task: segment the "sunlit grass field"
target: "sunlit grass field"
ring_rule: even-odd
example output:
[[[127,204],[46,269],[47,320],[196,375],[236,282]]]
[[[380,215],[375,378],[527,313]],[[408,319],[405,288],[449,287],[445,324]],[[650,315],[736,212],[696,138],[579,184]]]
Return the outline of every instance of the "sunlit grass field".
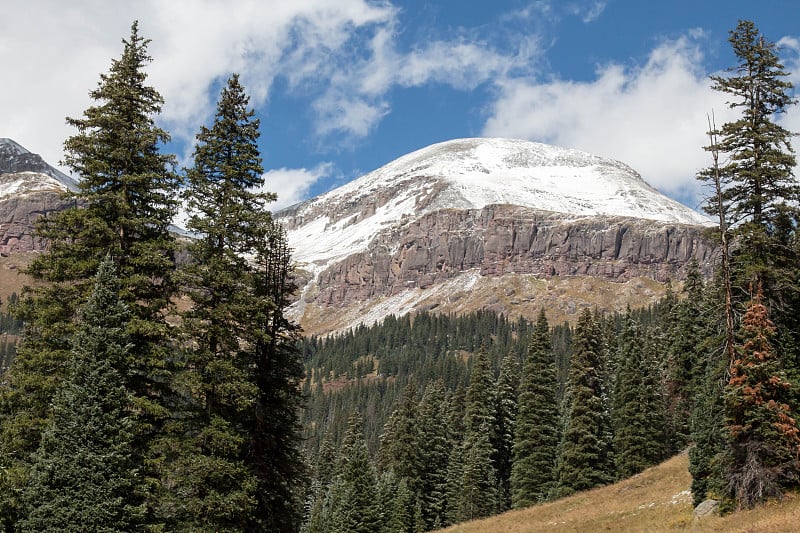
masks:
[[[442,530],[449,533],[518,533],[541,532],[654,532],[665,531],[718,532],[800,532],[800,495],[789,494],[780,502],[773,502],[751,511],[741,512],[722,517],[715,516],[697,520],[693,516],[687,453],[683,453],[638,475],[613,485],[581,493],[556,501],[506,513],[492,518],[461,524]]]

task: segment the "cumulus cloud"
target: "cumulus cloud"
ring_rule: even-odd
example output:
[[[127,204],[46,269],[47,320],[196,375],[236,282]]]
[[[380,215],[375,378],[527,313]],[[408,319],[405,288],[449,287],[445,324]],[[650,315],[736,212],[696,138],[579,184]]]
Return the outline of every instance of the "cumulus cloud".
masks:
[[[632,166],[653,186],[696,207],[699,192],[695,177],[696,172],[709,164],[708,156],[702,148],[706,143],[707,115],[713,111],[719,124],[731,116],[723,95],[711,90],[707,74],[701,67],[703,38],[701,33],[693,32],[676,40],[663,42],[652,51],[644,64],[636,66],[609,64],[598,68],[595,79],[585,82],[564,80],[508,79],[501,84],[496,101],[492,105],[483,131],[484,135],[523,138],[576,148],[620,160]]]
[[[274,212],[297,203],[308,197],[308,193],[312,185],[324,178],[330,176],[333,166],[329,163],[323,163],[310,169],[302,168],[295,169],[283,168],[270,170],[264,175],[265,181],[264,190],[276,192],[278,197],[276,201],[269,205]]]
[[[328,63],[336,66],[337,72],[330,77],[330,84],[313,105],[319,116],[316,131],[321,135],[340,133],[348,137],[357,138],[366,136],[391,109],[386,94],[395,87],[407,88],[435,84],[446,85],[458,90],[469,91],[482,84],[504,78],[511,72],[527,71],[538,50],[533,44],[536,39],[530,36],[517,38],[514,50],[498,50],[472,37],[457,36],[449,40],[432,40],[405,52],[398,49],[393,24],[388,24],[377,29],[368,41],[367,49],[357,56],[328,58]]]
[[[148,50],[154,61],[148,68],[149,82],[161,92],[166,102],[160,119],[176,139],[190,142],[199,126],[211,116],[221,82],[233,72],[239,72],[255,107],[265,103],[276,78],[283,75],[291,84],[332,75],[336,68],[326,58],[341,52],[361,29],[391,24],[398,12],[391,5],[360,0],[271,0],[203,1],[183,0],[130,2],[91,0],[64,2],[57,0],[8,0],[0,4],[0,61],[6,74],[0,108],[3,119],[3,135],[10,136],[54,162],[62,158],[61,143],[73,131],[64,124],[64,116],[79,116],[91,104],[87,94],[97,83],[99,74],[107,71],[113,57],[118,58],[133,19],[140,20],[140,35],[153,40]]]

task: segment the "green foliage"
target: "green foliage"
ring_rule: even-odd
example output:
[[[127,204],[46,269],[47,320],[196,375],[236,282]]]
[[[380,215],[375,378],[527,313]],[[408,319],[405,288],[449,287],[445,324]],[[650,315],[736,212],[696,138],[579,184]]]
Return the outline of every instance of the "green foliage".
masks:
[[[437,380],[426,387],[418,408],[419,429],[421,437],[421,462],[424,467],[421,480],[420,509],[426,530],[435,529],[445,525],[447,503],[446,499],[448,462],[451,448],[448,415],[450,408],[450,401],[442,381]]]
[[[797,162],[790,141],[792,134],[777,123],[776,118],[795,102],[788,76],[779,60],[776,44],[764,39],[752,21],[740,21],[728,38],[738,61],[728,76],[712,76],[713,88],[730,96],[729,106],[742,112],[739,118],[710,133],[711,145],[705,148],[715,156],[715,166],[700,172],[698,179],[712,183],[719,195],[705,210],[720,217],[718,232],[722,244],[735,239],[730,258],[732,288],[717,301],[725,301],[727,338],[722,358],[714,349],[707,349],[707,382],[696,404],[693,420],[694,447],[689,456],[696,503],[708,494],[732,500],[735,507],[750,507],[770,497],[780,495],[785,487],[797,485],[798,471],[795,452],[796,428],[785,420],[796,400],[789,392],[785,375],[781,373],[780,360],[797,365],[799,295],[796,227],[800,216],[800,188],[792,173]],[[741,326],[742,346],[733,352],[735,326],[732,310],[744,305],[746,286],[762,288],[766,307],[750,302]],[[775,327],[765,319],[767,306],[775,319]],[[720,416],[724,411],[724,429],[719,427]],[[775,343],[781,348],[780,359],[774,351]],[[717,336],[709,331],[706,344]],[[716,164],[721,153],[724,164]]]
[[[112,261],[106,260],[99,267],[93,292],[82,313],[82,321],[74,337],[68,376],[54,398],[53,416],[44,431],[29,474],[30,478],[24,490],[25,517],[18,525],[19,531],[129,531],[137,528],[143,518],[143,489],[131,452],[133,423],[130,413],[130,396],[121,377],[125,372],[127,356],[130,346],[125,330],[129,315],[128,308],[118,298],[118,286]]]
[[[470,520],[490,515],[495,512],[498,503],[496,466],[493,460],[497,453],[490,439],[496,426],[494,408],[494,377],[485,348],[481,347],[471,371],[469,387],[467,387],[464,420],[465,432],[461,454],[460,480],[458,482],[458,499],[450,504],[457,508],[456,515],[458,521]]]
[[[503,358],[495,387],[495,422],[492,442],[494,450],[493,463],[497,471],[498,491],[498,510],[503,511],[511,508],[511,487],[512,453],[518,408],[517,399],[519,384],[519,364],[516,354],[510,353]]]
[[[530,339],[527,357],[523,367],[518,404],[519,408],[515,429],[511,478],[512,504],[513,508],[521,508],[547,499],[554,489],[556,460],[559,440],[558,427],[559,413],[556,407],[557,377],[548,324],[543,309],[539,316]]]
[[[325,522],[326,528],[319,531],[328,531],[332,533],[371,533],[379,530],[381,521],[378,508],[376,475],[363,438],[363,427],[360,415],[354,414],[349,418],[348,427],[337,462],[336,475],[327,495],[326,516]]]
[[[120,282],[120,297],[129,307],[132,315],[125,325],[132,345],[121,380],[133,397],[135,425],[132,452],[137,461],[148,454],[148,444],[157,427],[168,416],[170,335],[162,314],[174,293],[174,240],[167,229],[177,208],[176,194],[179,180],[171,170],[172,156],[160,154],[158,147],[170,137],[153,123],[163,101],[157,91],[146,84],[147,41],[139,36],[136,22],[119,58],[90,94],[96,104],[86,110],[83,118],[67,120],[78,132],[65,141],[65,163],[80,176],[79,189],[74,195],[74,207],[41,219],[37,228],[38,236],[49,241],[48,252],[37,257],[27,271],[41,284],[24,290],[15,314],[26,323],[22,344],[4,377],[6,385],[0,392],[0,460],[13,474],[5,478],[11,485],[0,495],[3,517],[14,516],[19,510],[14,500],[27,476],[29,455],[39,447],[41,433],[52,415],[50,404],[67,373],[71,338],[76,328],[76,308],[91,292],[91,281],[104,256],[112,255]]]
[[[569,402],[566,415],[566,422],[559,456],[557,494],[563,495],[604,485],[614,480],[614,466],[611,440],[612,436],[611,423],[605,394],[600,376],[602,341],[597,322],[590,310],[586,309],[580,316],[575,330],[574,349],[571,360],[568,387]]]
[[[253,191],[263,185],[263,171],[257,145],[259,124],[236,74],[223,87],[212,128],[203,127],[197,137],[193,167],[187,171],[187,186],[183,193],[189,215],[187,227],[199,236],[189,246],[191,261],[180,270],[180,279],[194,305],[183,315],[186,334],[192,347],[181,375],[183,387],[192,395],[187,415],[172,431],[181,443],[174,473],[167,468],[169,483],[183,485],[181,501],[172,503],[166,512],[174,514],[174,508],[182,508],[180,527],[221,530],[254,528],[291,532],[299,522],[298,501],[304,467],[299,455],[297,410],[301,403],[299,383],[303,373],[295,346],[297,328],[282,316],[289,292],[289,256],[283,232],[273,224],[266,205],[275,195]]]
[[[664,426],[665,422],[658,378],[658,368],[653,358],[647,356],[645,338],[640,327],[633,319],[629,310],[624,319],[618,345],[616,380],[612,400],[615,457],[618,475],[622,478],[627,478],[664,459],[665,443]]]

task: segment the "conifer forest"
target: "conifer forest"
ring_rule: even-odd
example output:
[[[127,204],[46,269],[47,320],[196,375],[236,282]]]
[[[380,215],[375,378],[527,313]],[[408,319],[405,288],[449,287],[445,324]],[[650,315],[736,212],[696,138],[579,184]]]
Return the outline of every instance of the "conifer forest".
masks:
[[[50,247],[27,267],[36,284],[4,297],[10,311],[0,317],[0,530],[8,532],[81,531],[325,532],[423,532],[540,503],[629,477],[688,449],[694,503],[718,499],[725,514],[751,508],[800,487],[800,238],[800,194],[790,133],[775,118],[796,101],[775,47],[750,21],[740,21],[728,39],[739,62],[708,83],[727,96],[739,119],[718,125],[709,109],[708,166],[697,175],[706,192],[705,210],[716,224],[708,232],[722,250],[711,277],[693,263],[685,280],[673,282],[658,303],[617,313],[580,309],[571,323],[550,323],[544,308],[533,321],[480,309],[460,316],[426,311],[387,319],[324,337],[308,336],[285,314],[294,294],[292,257],[283,228],[271,218],[258,142],[262,129],[236,73],[222,86],[212,123],[199,129],[189,168],[179,168],[174,156],[161,151],[171,136],[155,124],[164,99],[147,81],[148,43],[134,22],[120,53],[90,92],[93,103],[80,117],[67,119],[75,134],[64,141],[65,163],[80,180],[73,208],[40,219],[37,230]],[[181,203],[187,207],[190,238],[176,236],[169,227]]]

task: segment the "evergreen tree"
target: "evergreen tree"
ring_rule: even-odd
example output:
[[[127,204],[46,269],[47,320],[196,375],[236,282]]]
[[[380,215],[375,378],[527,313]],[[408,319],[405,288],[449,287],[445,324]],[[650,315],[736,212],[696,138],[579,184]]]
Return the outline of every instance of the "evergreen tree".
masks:
[[[446,521],[444,525],[448,525],[459,521],[459,503],[461,495],[461,485],[463,470],[463,459],[465,427],[465,390],[459,386],[451,397],[450,408],[448,415],[448,426],[449,431],[448,442],[450,449],[447,465],[447,477],[445,494],[446,498],[445,505],[445,513]]]
[[[487,420],[479,427],[467,434],[463,447],[460,486],[460,494],[458,500],[458,521],[466,521],[489,516],[496,513],[498,501],[496,471],[492,463],[492,456],[495,451],[490,441],[491,427]]]
[[[495,430],[493,434],[493,446],[495,450],[493,461],[497,471],[498,485],[498,512],[506,511],[511,505],[511,489],[512,451],[517,413],[517,390],[519,386],[519,364],[514,353],[510,353],[503,359],[497,381],[496,390]]]
[[[563,495],[604,485],[614,480],[614,467],[611,438],[612,433],[607,403],[599,373],[602,344],[597,324],[590,310],[586,309],[581,313],[576,327],[569,373],[568,392],[569,402],[564,433],[559,456],[557,494]]]
[[[460,457],[461,464],[457,500],[455,504],[457,520],[462,521],[488,516],[496,511],[497,501],[497,474],[493,459],[497,453],[491,442],[495,421],[493,409],[494,404],[493,389],[494,379],[488,355],[485,348],[481,346],[471,372],[469,386],[466,392],[465,416],[464,420],[465,434]]]
[[[480,347],[470,374],[470,381],[466,392],[465,403],[464,426],[466,434],[477,432],[485,426],[491,429],[494,425],[494,378],[489,357],[484,345]]]
[[[443,527],[446,522],[446,501],[448,462],[450,453],[448,419],[449,402],[442,382],[437,380],[426,387],[418,408],[419,422],[421,462],[424,468],[422,476],[422,491],[420,499],[426,531]]]
[[[254,261],[255,267],[253,293],[259,305],[248,318],[251,324],[243,339],[245,349],[239,353],[248,362],[244,365],[249,371],[249,382],[255,385],[255,401],[245,410],[243,422],[247,439],[244,458],[249,470],[257,479],[255,520],[248,527],[255,530],[294,531],[301,520],[302,490],[306,480],[306,469],[300,447],[302,434],[299,419],[299,413],[304,403],[301,386],[305,374],[298,346],[300,327],[288,319],[285,312],[290,303],[290,297],[296,288],[290,279],[291,272],[290,257],[285,231],[265,213],[260,219],[263,226],[263,237],[256,241]]]
[[[77,306],[89,296],[92,278],[106,254],[112,254],[120,281],[120,297],[132,309],[127,328],[133,346],[128,355],[128,371],[120,377],[133,396],[135,419],[133,454],[143,463],[151,440],[168,414],[171,352],[169,328],[163,316],[174,293],[174,240],[167,229],[177,209],[176,195],[179,180],[171,169],[174,157],[160,153],[160,145],[170,140],[167,133],[154,125],[154,117],[160,110],[163,100],[156,90],[146,84],[145,66],[152,60],[147,53],[148,41],[140,36],[135,22],[121,54],[90,95],[96,104],[86,109],[83,117],[66,119],[79,131],[65,142],[65,163],[81,177],[73,208],[39,219],[38,236],[48,241],[48,252],[35,258],[27,272],[41,284],[25,290],[16,311],[27,325],[15,361],[3,377],[6,384],[0,391],[0,467],[7,473],[0,488],[0,515],[7,519],[17,513],[15,498],[28,473],[27,457],[38,448],[41,434],[51,415],[50,406],[58,385],[65,377]],[[153,472],[142,472],[148,479]]]
[[[629,309],[624,317],[619,342],[616,379],[612,401],[614,433],[614,444],[617,473],[622,478],[629,477],[660,461],[664,455],[663,413],[660,408],[660,402],[657,379],[660,373],[652,362],[645,357],[645,338],[640,326],[632,317]]]
[[[740,239],[735,263],[741,279],[762,283],[770,301],[782,299],[775,292],[789,274],[785,268],[797,263],[789,247],[800,212],[797,201],[800,197],[800,186],[792,176],[796,161],[791,143],[792,133],[776,123],[775,116],[796,102],[791,95],[792,85],[778,58],[775,44],[765,39],[753,22],[741,20],[728,38],[739,62],[730,76],[712,76],[713,88],[731,96],[730,107],[741,110],[740,119],[721,125],[717,146],[710,147],[729,157],[729,162],[719,168],[724,189],[722,206],[727,224]],[[706,209],[716,215],[720,204],[713,204]],[[699,179],[710,180],[710,172],[701,172]]]
[[[300,405],[299,381],[303,374],[294,344],[298,328],[282,316],[289,291],[289,257],[283,233],[273,224],[266,204],[276,197],[256,190],[265,184],[258,147],[259,124],[236,74],[231,77],[221,93],[213,125],[198,132],[193,167],[186,172],[188,185],[183,194],[190,215],[186,227],[199,235],[189,246],[191,262],[181,270],[181,278],[193,304],[183,319],[193,346],[184,376],[194,397],[193,416],[187,418],[183,431],[196,437],[192,449],[181,453],[203,469],[183,479],[196,502],[183,501],[189,517],[208,529],[235,527],[292,531],[300,521],[297,508],[298,489],[303,469],[298,448],[297,410]],[[208,509],[208,517],[192,509]]]
[[[379,464],[382,469],[394,472],[399,481],[404,481],[408,489],[416,496],[422,494],[422,477],[424,466],[421,453],[424,447],[421,438],[417,408],[416,388],[412,380],[407,386],[398,406],[392,414],[385,427],[384,433],[381,437],[381,447],[379,451]]]
[[[669,306],[665,348],[667,356],[665,372],[666,398],[666,405],[668,452],[675,453],[685,447],[691,440],[690,420],[703,384],[705,366],[703,349],[708,337],[708,303],[704,295],[705,286],[696,259],[689,266],[683,289],[684,299]]]
[[[330,533],[373,533],[380,530],[379,510],[377,508],[377,483],[375,474],[363,436],[363,422],[359,413],[353,413],[348,422],[348,429],[343,442],[337,466],[337,475],[331,488],[330,498],[332,503],[330,513]]]
[[[717,415],[723,410],[718,382],[725,381],[725,372],[733,372],[741,357],[734,349],[734,307],[742,304],[745,297],[743,289],[751,282],[764,290],[765,305],[770,308],[775,321],[775,337],[782,349],[782,358],[796,365],[798,360],[798,272],[796,227],[800,212],[798,205],[800,189],[792,174],[796,161],[790,142],[791,133],[776,123],[776,116],[796,102],[791,95],[792,86],[777,56],[775,44],[765,39],[751,21],[740,21],[728,38],[739,61],[731,76],[712,76],[713,88],[731,96],[730,106],[742,112],[738,119],[710,132],[711,145],[705,148],[714,154],[714,166],[700,173],[698,179],[714,184],[716,197],[705,210],[719,217],[719,236],[725,250],[730,237],[737,239],[729,261],[724,257],[726,335],[724,361],[712,356],[709,364],[712,374],[695,422],[695,448],[690,458],[696,502],[706,493],[722,495],[733,489],[736,494],[742,489],[745,495],[735,494],[737,505],[747,507],[776,492],[780,482],[758,495],[753,495],[752,486],[741,475],[749,475],[742,462],[748,444],[729,437],[730,431],[708,433],[703,428],[703,419],[714,428],[714,410]],[[742,408],[735,403],[751,399],[747,394],[732,395],[729,380],[724,405],[733,428],[740,425],[732,413]],[[763,446],[781,449],[786,444],[782,432],[754,436],[753,447]],[[740,438],[749,438],[750,433],[734,431]],[[725,155],[726,163],[719,164],[719,154]],[[775,442],[764,442],[759,439],[775,437]]]
[[[790,386],[781,367],[780,360],[772,344],[775,329],[768,317],[766,307],[761,301],[761,290],[757,289],[743,319],[741,335],[742,343],[737,350],[737,357],[731,364],[729,370],[730,376],[725,392],[726,428],[728,432],[728,448],[725,455],[726,480],[737,509],[751,508],[769,498],[781,497],[785,488],[796,488],[800,483],[800,431],[786,400]]]
[[[721,499],[726,492],[722,469],[722,454],[725,447],[724,428],[723,384],[726,365],[712,355],[707,365],[704,385],[700,388],[695,400],[696,404],[691,416],[692,444],[689,450],[689,470],[692,477],[691,489],[694,506],[698,505],[708,498]]]
[[[73,347],[69,375],[55,395],[52,418],[44,432],[31,471],[30,480],[25,489],[26,517],[18,524],[19,531],[130,531],[136,529],[143,517],[141,482],[131,452],[133,422],[130,415],[130,396],[122,381],[130,343],[125,330],[129,315],[128,307],[118,299],[118,287],[113,263],[108,259],[100,265],[92,294],[81,314],[82,320],[72,340]]]
[[[162,477],[172,486],[180,487],[164,495],[161,507],[174,528],[219,530],[242,529],[255,513],[255,480],[244,464],[246,436],[241,423],[247,406],[254,403],[256,390],[248,375],[247,359],[239,357],[241,340],[249,323],[241,318],[248,316],[259,303],[253,298],[251,269],[244,254],[252,253],[253,219],[269,198],[249,190],[263,183],[261,163],[257,148],[258,126],[243,89],[234,74],[222,90],[212,128],[201,127],[194,153],[194,166],[187,171],[187,186],[183,193],[188,215],[187,228],[199,236],[187,246],[191,260],[180,271],[180,279],[192,302],[191,308],[183,314],[183,323],[192,348],[186,356],[186,367],[181,376],[181,384],[193,397],[185,408],[187,412],[171,429],[181,444],[178,448],[167,439],[164,447],[177,455],[164,463],[168,470]]]
[[[515,509],[546,500],[554,489],[556,458],[559,440],[558,429],[559,414],[556,401],[557,387],[556,371],[548,324],[543,310],[541,310],[531,336],[528,352],[523,368],[519,397],[519,409],[515,430],[511,479],[512,505]]]

